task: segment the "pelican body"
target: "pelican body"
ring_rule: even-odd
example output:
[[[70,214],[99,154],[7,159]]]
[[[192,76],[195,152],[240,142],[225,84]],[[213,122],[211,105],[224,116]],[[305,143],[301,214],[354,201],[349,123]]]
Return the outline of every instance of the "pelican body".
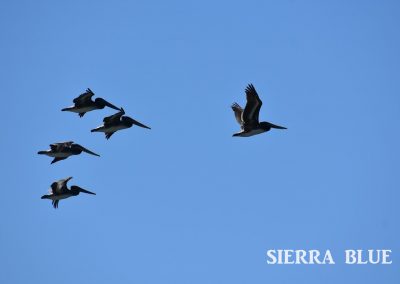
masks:
[[[49,194],[45,195],[42,196],[41,199],[48,199],[52,200],[52,204],[55,209],[57,209],[60,200],[79,195],[79,193],[83,192],[84,193],[95,195],[95,193],[89,191],[82,188],[78,186],[73,185],[70,189],[68,189],[67,184],[68,181],[72,179],[72,177],[67,177],[69,178],[58,180],[60,181],[54,182],[52,183],[49,192]]]
[[[50,149],[48,150],[43,151],[39,151],[38,154],[50,156],[48,157],[54,157],[54,158],[51,163],[52,164],[59,161],[66,159],[71,156],[74,155],[78,155],[82,153],[83,152],[96,156],[101,156],[72,141],[67,141],[69,142],[62,142],[58,143],[50,144]]]
[[[132,127],[134,125],[136,125],[143,128],[150,129],[152,129],[151,128],[127,116],[124,116],[125,112],[123,108],[121,108],[119,112],[113,115],[104,118],[103,121],[103,125],[91,130],[91,132],[104,132],[105,134],[106,139],[109,139],[115,132]]]
[[[76,113],[78,113],[80,117],[83,117],[86,112],[90,112],[91,111],[105,108],[106,106],[112,108],[116,110],[120,110],[118,108],[112,104],[101,98],[96,98],[93,102],[92,97],[95,94],[88,88],[85,93],[83,93],[79,96],[73,100],[74,105],[70,107],[64,108],[63,107],[62,111],[68,111]]]
[[[237,121],[241,127],[241,131],[232,135],[235,137],[248,137],[266,132],[273,128],[278,129],[287,129],[287,128],[273,124],[269,122],[259,122],[259,114],[262,104],[262,102],[257,93],[253,85],[249,84],[245,90],[247,103],[243,111],[242,107],[239,104],[235,103],[231,106],[234,113]]]

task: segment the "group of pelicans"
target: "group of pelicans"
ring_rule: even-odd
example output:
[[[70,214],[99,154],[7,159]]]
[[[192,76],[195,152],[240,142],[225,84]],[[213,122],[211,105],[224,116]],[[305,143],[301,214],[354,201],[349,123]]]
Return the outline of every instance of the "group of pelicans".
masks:
[[[118,108],[114,105],[101,98],[96,98],[93,102],[92,98],[95,94],[90,89],[73,100],[74,105],[61,110],[78,113],[81,118],[88,112],[105,108],[106,106],[119,111],[118,112],[103,119],[103,125],[91,130],[91,132],[104,132],[107,140],[117,131],[129,128],[135,125],[143,128],[150,129],[151,128],[137,121],[130,117],[126,116],[123,108]],[[233,134],[234,137],[248,137],[269,131],[273,128],[278,129],[287,129],[284,127],[267,122],[259,122],[259,114],[262,104],[262,102],[257,93],[253,85],[249,84],[245,89],[246,99],[246,105],[244,109],[237,103],[233,103],[231,107],[234,113],[235,117],[241,128],[239,132]],[[58,204],[60,200],[79,195],[79,193],[96,194],[73,184],[69,189],[67,186],[68,181],[72,179],[72,176],[52,183],[48,194],[41,197],[43,199],[50,199],[54,208],[58,208]],[[39,151],[38,154],[46,155],[53,158],[51,164],[68,158],[73,155],[78,155],[84,152],[92,155],[99,156],[99,155],[72,141],[64,142],[51,144],[49,150]]]

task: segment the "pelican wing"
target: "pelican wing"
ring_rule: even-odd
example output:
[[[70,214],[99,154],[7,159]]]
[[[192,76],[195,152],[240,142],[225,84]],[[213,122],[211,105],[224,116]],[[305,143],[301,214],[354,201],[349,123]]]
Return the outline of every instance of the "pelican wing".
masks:
[[[56,146],[60,145],[64,146],[69,147],[75,142],[72,141],[68,141],[64,142],[59,142],[51,144],[50,146],[52,145],[56,145]]]
[[[71,177],[67,177],[69,178],[62,179],[58,181],[57,182],[57,191],[64,192],[68,190],[67,186],[67,182],[71,179],[73,178]]]
[[[58,180],[60,181],[54,182],[52,183],[50,191],[49,191],[51,194],[58,195],[62,194],[68,191],[67,184],[67,182],[73,177],[67,177],[69,178]]]
[[[65,148],[70,148],[71,146],[74,142],[72,141],[68,141],[66,142],[61,142],[50,144],[51,150],[54,151],[60,151]]]
[[[62,188],[59,188],[56,182],[56,185],[53,186],[52,184],[52,186],[50,190],[49,189],[49,194],[57,195],[61,195],[63,192]]]
[[[125,112],[122,107],[121,110],[119,112],[107,117],[106,117],[103,119],[104,125],[105,126],[114,124],[120,121],[121,117],[125,114]]]
[[[249,84],[245,89],[246,97],[247,102],[244,110],[242,115],[242,119],[245,124],[249,124],[258,123],[259,121],[259,114],[262,104],[262,102],[259,97],[253,85]]]
[[[92,96],[94,96],[94,93],[88,88],[86,91],[72,101],[74,102],[76,106],[84,105],[86,102],[91,101]]]
[[[242,126],[243,124],[242,115],[243,111],[242,107],[238,104],[237,103],[233,103],[231,107],[234,112],[235,117],[238,123]]]

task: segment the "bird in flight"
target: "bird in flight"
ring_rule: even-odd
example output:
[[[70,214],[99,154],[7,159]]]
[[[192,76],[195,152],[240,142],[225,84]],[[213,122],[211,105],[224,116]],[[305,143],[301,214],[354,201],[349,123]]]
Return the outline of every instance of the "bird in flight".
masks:
[[[103,121],[103,125],[91,130],[91,132],[104,132],[105,134],[106,139],[109,139],[115,132],[120,130],[129,128],[133,126],[134,125],[136,125],[143,128],[151,129],[151,128],[135,120],[130,117],[124,115],[125,113],[124,109],[122,107],[119,112],[113,115],[104,118]]]
[[[101,98],[96,98],[93,102],[92,98],[95,94],[88,88],[86,91],[79,96],[73,100],[74,105],[70,107],[64,108],[63,107],[62,111],[68,111],[78,113],[80,117],[84,117],[85,113],[91,111],[105,108],[106,106],[112,108],[116,110],[119,110],[119,108]]]
[[[71,156],[74,155],[78,155],[82,153],[83,152],[85,152],[92,155],[99,156],[101,156],[87,149],[80,145],[73,142],[73,141],[70,141],[66,142],[62,142],[50,144],[50,148],[49,150],[39,151],[38,154],[50,156],[48,157],[54,157],[54,158],[51,163],[52,164],[59,161],[66,159]]]
[[[235,117],[237,121],[241,127],[241,131],[232,135],[235,137],[248,137],[269,131],[271,128],[280,129],[287,129],[287,128],[273,124],[269,122],[259,122],[259,114],[262,104],[262,102],[257,93],[253,85],[249,84],[245,90],[247,103],[243,111],[242,107],[237,103],[233,103],[231,107],[234,112]]]
[[[61,199],[65,199],[70,197],[79,195],[81,192],[89,194],[96,195],[95,193],[89,191],[82,188],[78,186],[73,185],[70,189],[68,189],[67,184],[68,181],[72,179],[72,177],[67,177],[69,178],[58,180],[60,181],[54,182],[52,183],[49,192],[49,194],[45,195],[42,196],[41,199],[50,199],[52,200],[52,204],[55,209],[58,208],[58,204]]]

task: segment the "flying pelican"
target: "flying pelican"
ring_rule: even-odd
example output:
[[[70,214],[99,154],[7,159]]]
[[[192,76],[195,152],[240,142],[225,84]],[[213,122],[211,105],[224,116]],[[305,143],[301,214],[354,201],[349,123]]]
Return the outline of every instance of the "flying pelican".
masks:
[[[241,132],[236,133],[232,136],[247,137],[259,134],[268,131],[272,128],[279,129],[288,129],[268,122],[259,122],[259,114],[262,104],[262,102],[259,97],[253,85],[249,84],[245,90],[247,103],[243,111],[242,107],[239,104],[235,103],[231,106],[234,113],[237,121],[241,127]]]
[[[121,108],[119,112],[113,115],[104,118],[103,121],[103,125],[91,130],[91,132],[104,132],[106,137],[106,139],[108,139],[117,131],[128,128],[132,127],[132,125],[136,125],[144,128],[151,129],[151,128],[127,116],[124,116],[125,112],[123,108]]]
[[[43,199],[50,199],[52,200],[52,204],[55,209],[59,207],[58,206],[59,200],[68,198],[70,197],[79,195],[81,192],[95,195],[95,193],[89,191],[74,185],[69,189],[68,190],[67,183],[73,177],[68,177],[68,178],[60,180],[51,184],[51,188],[48,195],[44,195],[40,198]]]
[[[107,106],[116,110],[120,110],[118,108],[112,104],[101,98],[97,98],[93,101],[91,98],[95,94],[88,88],[85,93],[83,93],[79,96],[73,100],[74,105],[70,107],[64,108],[63,107],[62,111],[68,111],[78,113],[80,117],[83,117],[86,112],[92,111],[98,109],[102,109],[106,107]]]
[[[62,142],[50,144],[50,150],[40,151],[37,153],[40,154],[46,155],[50,157],[54,157],[54,158],[51,163],[52,164],[59,161],[66,159],[70,156],[74,155],[78,155],[82,153],[83,152],[85,152],[92,155],[99,156],[101,156],[87,149],[80,145],[75,143],[72,141],[70,141],[66,142]]]

